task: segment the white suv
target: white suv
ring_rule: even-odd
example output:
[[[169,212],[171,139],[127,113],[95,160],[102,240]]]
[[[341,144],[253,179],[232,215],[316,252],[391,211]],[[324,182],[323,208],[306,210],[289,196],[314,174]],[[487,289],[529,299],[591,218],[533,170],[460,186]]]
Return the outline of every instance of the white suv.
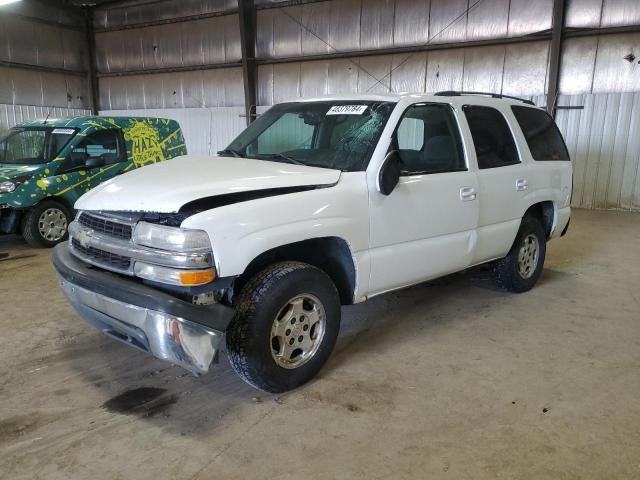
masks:
[[[565,144],[550,115],[526,101],[494,95],[445,92],[434,95],[364,95],[304,100],[276,105],[254,122],[216,158],[190,156],[157,164],[117,177],[84,195],[76,204],[78,213],[70,228],[70,241],[55,249],[54,262],[64,293],[85,320],[113,337],[197,373],[205,373],[216,356],[224,333],[230,361],[240,376],[255,387],[272,392],[288,391],[312,379],[329,357],[339,331],[341,306],[491,261],[497,282],[508,290],[521,293],[533,287],[543,268],[547,240],[564,234],[569,224],[572,172]]]

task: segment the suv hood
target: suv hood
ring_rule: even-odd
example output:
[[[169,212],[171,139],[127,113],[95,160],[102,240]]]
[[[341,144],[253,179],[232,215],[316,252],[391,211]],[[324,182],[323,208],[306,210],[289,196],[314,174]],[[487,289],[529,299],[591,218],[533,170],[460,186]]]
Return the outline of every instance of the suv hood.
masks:
[[[337,170],[242,158],[194,156],[188,155],[143,167],[112,179],[83,195],[75,204],[75,208],[81,210],[126,211],[143,211],[163,213],[176,213],[184,204],[197,200],[222,195],[279,188],[313,186],[324,186],[334,184],[339,180],[341,172]]]

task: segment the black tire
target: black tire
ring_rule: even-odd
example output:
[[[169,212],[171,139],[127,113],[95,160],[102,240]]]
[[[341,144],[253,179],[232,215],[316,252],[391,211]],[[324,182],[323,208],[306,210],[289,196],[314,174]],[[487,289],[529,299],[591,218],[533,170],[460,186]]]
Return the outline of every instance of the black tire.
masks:
[[[328,275],[318,268],[299,262],[280,262],[270,266],[254,276],[244,287],[235,302],[236,314],[227,331],[226,343],[231,365],[243,380],[255,387],[266,392],[277,393],[285,392],[299,387],[315,376],[328,359],[335,345],[340,326],[340,300],[336,287]],[[284,368],[277,363],[272,354],[272,340],[271,332],[274,321],[283,308],[295,297],[304,294],[312,295],[321,303],[325,313],[324,334],[319,341],[317,349],[304,363],[295,368]]]
[[[536,283],[542,271],[546,254],[546,237],[545,232],[539,220],[533,217],[525,217],[522,221],[521,225],[513,245],[508,255],[492,264],[492,269],[497,283],[500,287],[512,292],[519,293],[525,292],[531,289]],[[537,240],[538,249],[537,262],[528,268],[524,275],[522,272],[518,260],[518,256],[525,240],[534,236]]]
[[[72,219],[69,209],[60,203],[53,200],[44,200],[39,204],[26,212],[23,217],[21,230],[23,238],[30,246],[50,248],[63,241],[68,238],[68,226]],[[59,238],[53,239],[45,237],[40,231],[39,224],[40,218],[44,212],[53,209],[61,213],[64,217],[66,224],[63,235]]]

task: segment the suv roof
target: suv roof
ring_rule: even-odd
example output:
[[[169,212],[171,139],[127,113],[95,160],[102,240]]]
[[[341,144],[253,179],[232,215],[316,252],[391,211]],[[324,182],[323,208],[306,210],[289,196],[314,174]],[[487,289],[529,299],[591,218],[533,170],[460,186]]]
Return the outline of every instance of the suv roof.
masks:
[[[497,93],[487,92],[478,92],[456,91],[451,90],[432,93],[408,93],[404,92],[400,93],[362,94],[347,94],[323,96],[301,99],[295,99],[285,100],[285,102],[303,102],[326,101],[379,101],[398,102],[403,99],[408,98],[414,98],[418,100],[435,101],[445,98],[458,98],[462,96],[481,98],[485,100],[492,100],[498,103],[505,103],[511,105],[525,104],[536,107],[532,100]]]

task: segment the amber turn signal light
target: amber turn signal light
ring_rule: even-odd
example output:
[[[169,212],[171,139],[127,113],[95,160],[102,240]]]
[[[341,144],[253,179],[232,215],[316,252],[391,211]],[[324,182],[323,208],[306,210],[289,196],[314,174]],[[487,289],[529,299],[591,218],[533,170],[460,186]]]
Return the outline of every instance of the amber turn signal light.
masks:
[[[188,286],[192,286],[205,284],[212,281],[217,277],[215,272],[212,268],[211,270],[189,271],[180,272],[180,281],[182,285]]]

